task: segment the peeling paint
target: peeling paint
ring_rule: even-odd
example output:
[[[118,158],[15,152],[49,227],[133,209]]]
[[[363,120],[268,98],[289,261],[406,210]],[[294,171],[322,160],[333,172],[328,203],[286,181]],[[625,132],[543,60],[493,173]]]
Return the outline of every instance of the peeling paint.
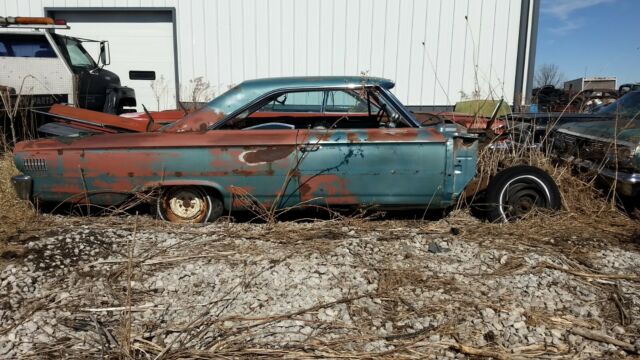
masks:
[[[347,114],[355,123],[340,123],[359,125],[354,128],[312,129],[297,125],[298,129],[209,129],[225,117],[224,112],[236,105],[240,88],[233,89],[226,99],[228,107],[207,107],[190,114],[170,125],[150,131],[142,130],[143,121],[130,125],[127,133],[101,134],[20,142],[15,148],[16,166],[24,173],[32,176],[34,197],[49,201],[64,201],[72,197],[76,201],[85,201],[86,197],[77,195],[88,193],[90,202],[101,205],[115,205],[131,193],[159,186],[205,186],[220,193],[225,207],[235,209],[245,206],[237,197],[247,197],[265,206],[278,202],[281,207],[307,202],[323,205],[365,205],[369,204],[442,207],[450,205],[475,174],[476,148],[474,139],[467,143],[451,135],[442,133],[434,126],[388,128],[371,127],[369,114]],[[250,117],[267,121],[285,116],[310,121],[337,118],[342,114],[263,113]],[[22,165],[25,159],[43,159],[47,171],[31,172]],[[100,122],[120,123],[119,117],[99,117]],[[357,123],[358,116],[364,122]]]

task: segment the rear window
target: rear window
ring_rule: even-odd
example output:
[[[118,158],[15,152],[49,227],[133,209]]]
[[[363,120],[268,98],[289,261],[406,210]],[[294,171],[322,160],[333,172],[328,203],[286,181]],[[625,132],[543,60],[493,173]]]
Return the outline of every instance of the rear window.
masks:
[[[27,35],[5,34],[0,34],[0,56],[11,57],[24,57],[47,58],[55,58],[56,54],[44,35]]]

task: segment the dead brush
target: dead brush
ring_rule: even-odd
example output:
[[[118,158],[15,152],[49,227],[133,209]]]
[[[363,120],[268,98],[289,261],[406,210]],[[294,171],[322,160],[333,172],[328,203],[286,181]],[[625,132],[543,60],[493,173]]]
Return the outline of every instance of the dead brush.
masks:
[[[0,155],[0,225],[0,242],[4,242],[7,238],[18,233],[24,229],[30,228],[36,218],[36,213],[30,203],[19,199],[16,194],[11,183],[11,176],[19,174],[14,165],[12,156],[9,154]]]
[[[534,249],[558,258],[558,262],[565,263],[570,259],[582,256],[582,252],[575,252],[577,244],[592,250],[600,244],[613,243],[626,243],[632,241],[634,233],[640,231],[640,223],[631,219],[611,203],[616,201],[612,196],[614,189],[601,189],[596,186],[596,174],[578,174],[573,171],[570,165],[558,162],[535,147],[528,146],[493,148],[486,146],[479,151],[478,164],[478,177],[480,181],[472,185],[479,189],[487,184],[490,178],[499,171],[513,165],[529,165],[538,167],[549,173],[559,187],[562,199],[563,209],[558,212],[550,212],[542,209],[534,211],[524,218],[508,225],[477,222],[471,226],[465,226],[462,236],[465,240],[476,241],[511,252],[520,250],[524,247]],[[467,205],[475,199],[471,197],[460,201],[458,206]],[[444,221],[455,223],[459,221],[451,218]]]
[[[63,206],[67,202],[72,203],[70,211],[74,216],[91,216],[92,214],[107,217],[125,216],[131,214],[132,210],[142,205],[155,203],[160,193],[160,188],[153,188],[142,191],[137,191],[133,193],[123,202],[117,205],[109,206],[101,206],[91,202],[91,197],[97,195],[104,194],[104,192],[92,192],[86,191],[82,193],[73,195],[57,205],[54,209],[54,211]]]
[[[0,85],[0,141],[3,151],[7,152],[20,140],[36,138],[37,134],[37,123],[36,115],[32,110],[39,108],[34,104],[34,96],[24,94],[29,92],[29,89],[24,89],[26,80],[31,79],[38,81],[33,76],[29,75],[24,78],[20,88],[17,93],[11,88]]]
[[[550,174],[560,189],[564,211],[570,213],[595,216],[604,212],[611,212],[613,217],[625,216],[610,205],[605,194],[613,194],[612,191],[603,190],[596,187],[596,174],[578,174],[574,172],[569,164],[559,163],[537,147],[525,145],[530,142],[526,139],[521,147],[517,145],[504,148],[493,148],[494,140],[479,150],[477,168],[479,182],[477,186],[480,190],[480,184],[485,186],[496,173],[511,166],[520,165],[528,165],[538,167]]]

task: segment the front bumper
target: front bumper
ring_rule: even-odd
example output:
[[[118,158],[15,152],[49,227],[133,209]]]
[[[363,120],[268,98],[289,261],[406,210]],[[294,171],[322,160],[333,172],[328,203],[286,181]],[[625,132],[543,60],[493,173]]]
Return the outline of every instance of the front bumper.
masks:
[[[18,197],[23,200],[30,200],[31,198],[33,184],[33,180],[31,176],[25,175],[20,175],[11,177],[11,181]]]
[[[616,185],[615,190],[620,194],[625,196],[634,197],[638,196],[640,193],[640,173],[629,173],[611,170],[609,169],[603,169],[600,171],[600,175],[611,184],[615,183]]]
[[[589,170],[598,173],[599,177],[610,185],[615,185],[615,189],[618,194],[631,197],[635,197],[640,195],[640,173],[634,173],[619,171],[614,170],[616,169],[605,168],[601,168],[596,164],[590,161],[571,158],[570,159],[564,158],[563,160],[571,162],[581,168]]]

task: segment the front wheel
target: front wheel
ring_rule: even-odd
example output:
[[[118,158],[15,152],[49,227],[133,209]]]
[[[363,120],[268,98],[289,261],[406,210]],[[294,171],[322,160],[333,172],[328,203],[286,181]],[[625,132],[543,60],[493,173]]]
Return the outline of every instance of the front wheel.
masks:
[[[218,198],[213,197],[200,187],[192,186],[176,186],[164,189],[158,198],[157,205],[157,214],[162,220],[180,223],[201,223],[214,220],[221,216],[223,211],[223,204]]]
[[[561,209],[561,196],[557,185],[548,173],[536,167],[521,165],[508,168],[497,174],[490,182],[486,190],[484,198],[487,207],[486,216],[489,221],[496,222],[508,222],[522,218],[537,208],[556,210]]]

